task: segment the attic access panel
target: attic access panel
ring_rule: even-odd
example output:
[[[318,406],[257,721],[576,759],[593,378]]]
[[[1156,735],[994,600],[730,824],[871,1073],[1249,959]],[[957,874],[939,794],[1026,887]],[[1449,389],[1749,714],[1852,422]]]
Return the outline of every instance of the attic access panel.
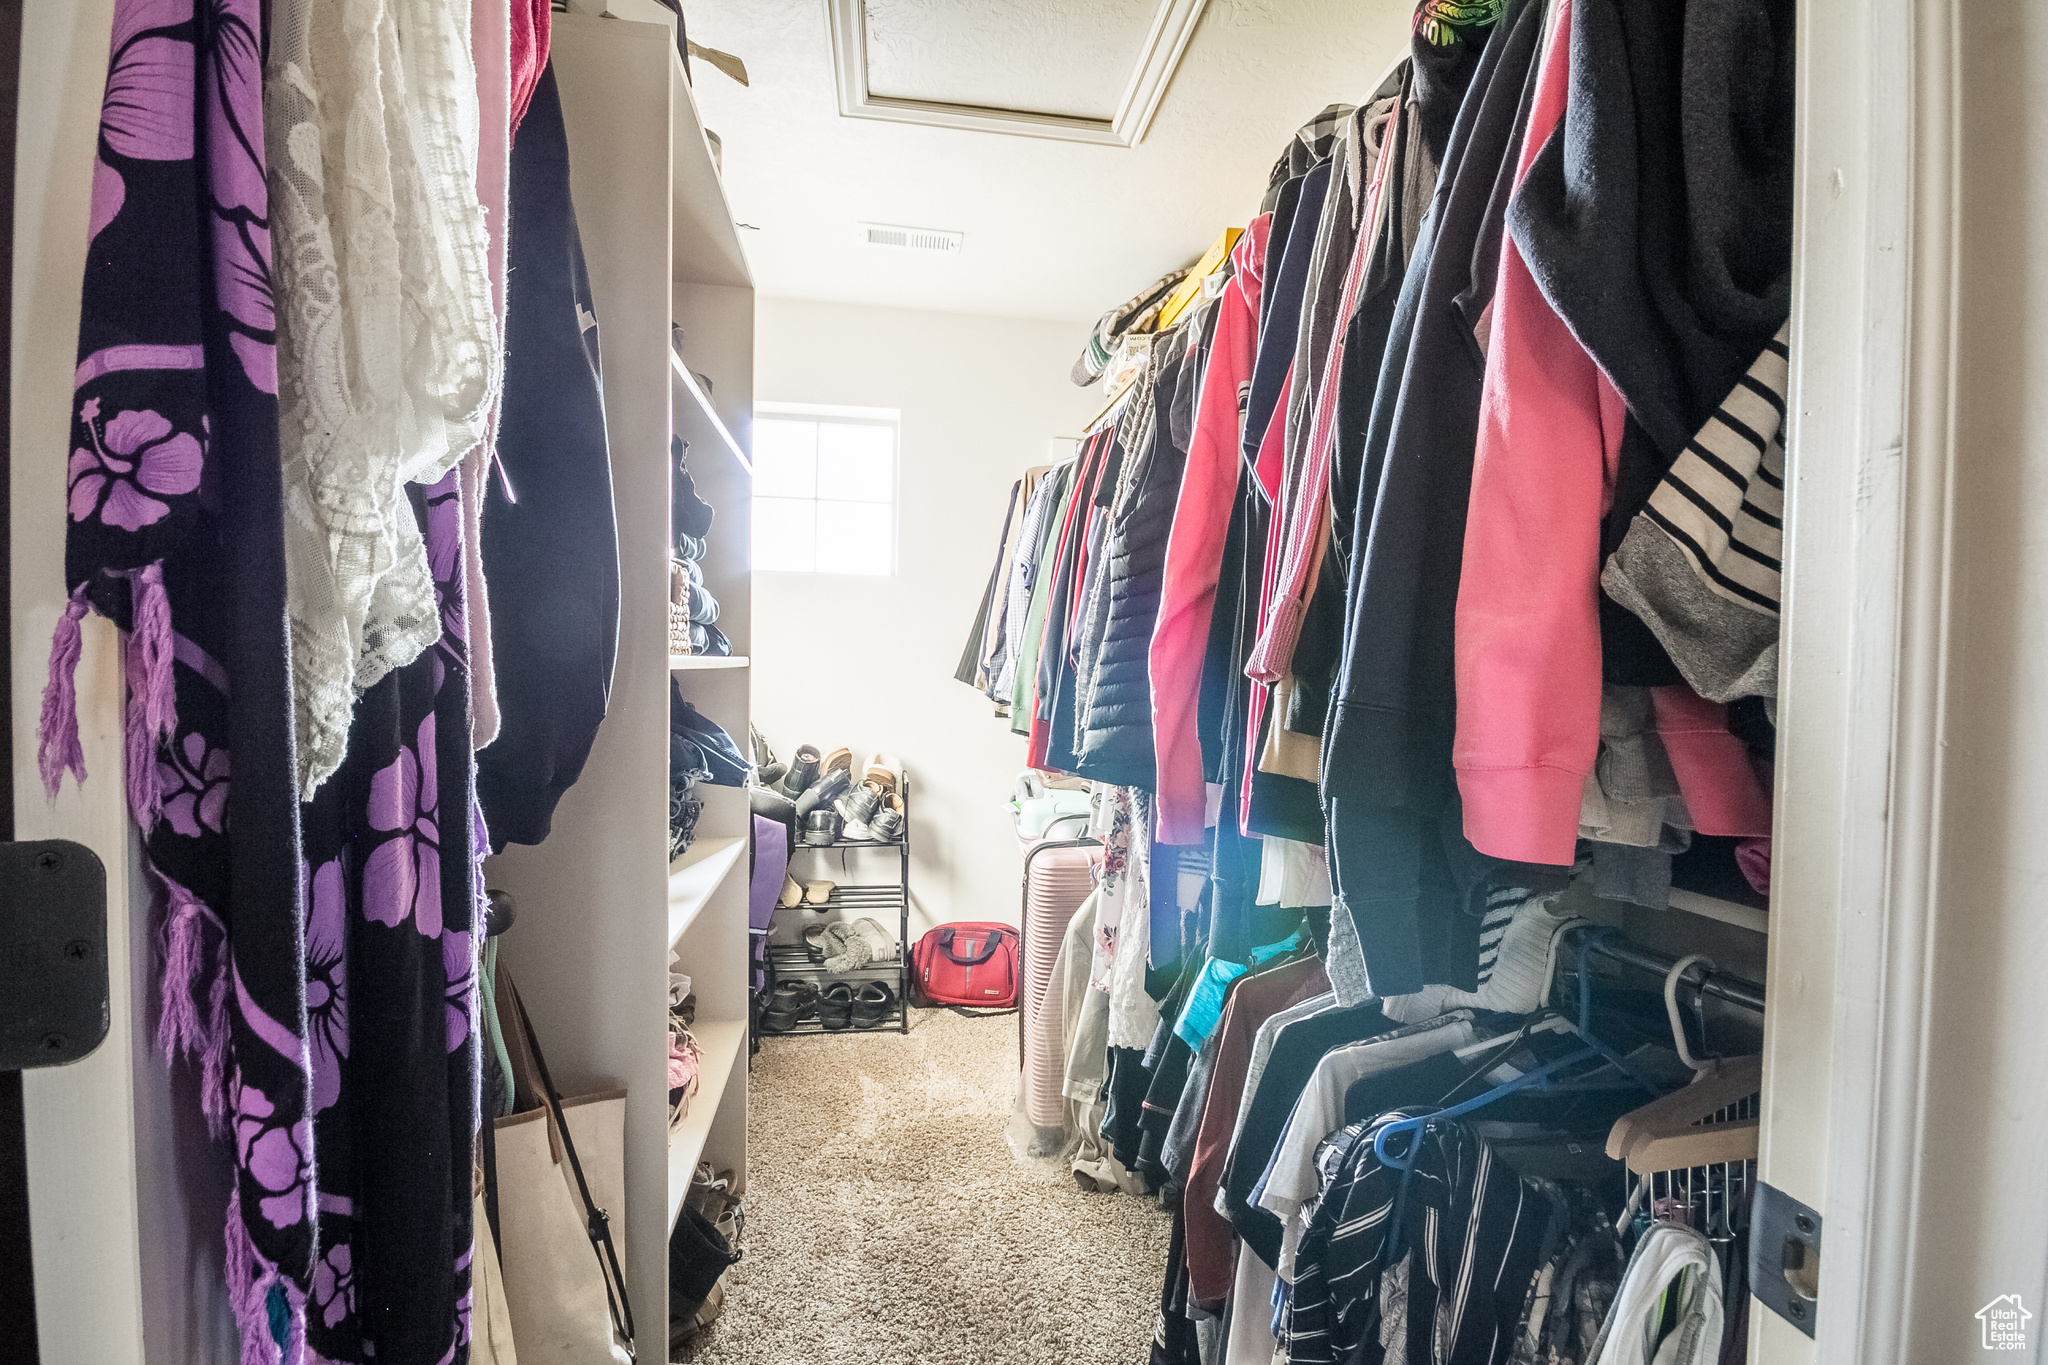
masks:
[[[965,0],[910,7],[899,0],[827,0],[841,116],[1129,147],[1142,140],[1207,0],[1159,0],[1147,15],[1149,0],[1082,7],[1049,0],[1008,0],[994,6]]]

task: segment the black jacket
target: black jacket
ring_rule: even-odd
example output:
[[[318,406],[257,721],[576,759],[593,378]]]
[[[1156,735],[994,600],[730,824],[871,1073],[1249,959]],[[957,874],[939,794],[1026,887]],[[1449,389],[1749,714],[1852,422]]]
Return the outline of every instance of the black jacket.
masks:
[[[571,197],[566,136],[552,70],[543,72],[511,153],[505,384],[497,447],[504,478],[491,478],[485,498],[480,552],[489,590],[501,726],[497,740],[477,755],[477,789],[494,851],[511,842],[537,844],[547,836],[558,799],[579,776],[608,705],[619,623],[619,566],[597,336],[590,293]]]
[[[1478,917],[1468,913],[1475,857],[1457,829],[1451,746],[1455,731],[1454,622],[1484,366],[1478,335],[1493,293],[1514,154],[1533,92],[1543,6],[1520,3],[1494,27],[1459,113],[1388,337],[1357,480],[1345,639],[1336,697],[1325,734],[1323,779],[1334,884],[1358,929],[1375,993],[1410,992],[1432,981],[1471,987],[1476,977]]]
[[[1659,449],[1675,459],[1789,315],[1793,147],[1793,6],[1790,0],[1579,0],[1572,13],[1570,97],[1562,124],[1536,156],[1508,214],[1509,229],[1542,293],[1612,381]]]
[[[1426,807],[1440,795],[1437,767],[1447,776],[1456,704],[1452,656],[1455,609],[1485,361],[1476,332],[1491,301],[1514,151],[1532,91],[1541,6],[1521,5],[1496,25],[1456,125],[1385,346],[1360,467],[1352,523],[1356,549],[1347,586],[1349,613],[1335,705],[1325,737],[1323,786],[1326,795],[1389,807]]]

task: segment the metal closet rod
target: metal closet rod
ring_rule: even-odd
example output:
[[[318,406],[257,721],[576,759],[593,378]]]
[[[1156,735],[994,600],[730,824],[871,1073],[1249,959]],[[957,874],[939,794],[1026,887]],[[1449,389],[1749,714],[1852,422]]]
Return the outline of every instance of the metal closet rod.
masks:
[[[1689,970],[1681,985],[1732,1004],[1760,1013],[1765,1011],[1765,993],[1762,984],[1718,970],[1707,972],[1703,977],[1695,975]],[[1676,964],[1677,958],[1647,949],[1613,934],[1595,940],[1589,947],[1590,952],[1637,968],[1663,979]],[[1594,928],[1576,929],[1572,933],[1596,932]]]

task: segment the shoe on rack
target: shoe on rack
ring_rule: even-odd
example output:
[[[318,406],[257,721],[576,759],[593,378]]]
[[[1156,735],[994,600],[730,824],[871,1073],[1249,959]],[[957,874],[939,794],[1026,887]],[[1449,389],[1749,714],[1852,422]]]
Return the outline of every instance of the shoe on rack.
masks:
[[[869,982],[861,987],[854,999],[853,1008],[853,1024],[859,1029],[873,1029],[887,1022],[893,1013],[896,997],[890,987],[881,982]]]
[[[828,807],[813,810],[804,818],[802,840],[805,845],[816,847],[828,847],[835,843],[839,834],[839,821],[835,812]]]
[[[807,927],[803,932],[803,941],[807,954],[814,964],[822,963],[827,955],[824,937],[827,926],[821,923]]]
[[[849,826],[867,824],[884,799],[883,791],[864,783],[838,798],[834,805],[842,820]],[[849,837],[865,837],[850,834]]]
[[[836,982],[827,986],[822,993],[819,1004],[820,1023],[828,1031],[843,1031],[851,1025],[856,1007],[856,997],[852,986],[844,982]]]
[[[803,894],[804,903],[814,911],[821,913],[825,910],[836,885],[833,881],[820,879],[812,881],[805,886]]]
[[[820,777],[798,796],[795,803],[795,812],[799,821],[806,820],[812,812],[822,806],[829,810],[831,802],[847,789],[849,779],[844,771],[829,772]]]
[[[752,814],[788,827],[795,825],[795,803],[777,786],[752,785],[747,788],[749,807]]]
[[[779,982],[770,994],[761,1018],[761,1027],[764,1032],[777,1033],[787,1032],[803,1020],[817,1016],[819,993],[814,984],[798,981]]]
[[[868,825],[872,839],[883,842],[893,841],[901,832],[904,816],[901,798],[892,794],[870,819]]]
[[[802,902],[805,894],[804,887],[792,876],[786,874],[779,898],[779,904],[785,908],[793,908]]]
[[[821,755],[814,746],[801,745],[795,752],[781,783],[782,793],[794,800],[798,798],[817,780]]]
[[[864,781],[886,794],[894,794],[900,792],[903,785],[903,765],[900,759],[888,753],[877,753],[871,756],[865,769]]]
[[[787,773],[787,765],[778,760],[773,760],[756,766],[755,785],[767,788],[774,788]]]
[[[725,1295],[722,1280],[713,1284],[699,1307],[693,1312],[685,1316],[671,1318],[669,1326],[669,1359],[687,1359],[683,1354],[700,1335],[721,1316]]]
[[[821,773],[844,772],[851,778],[852,756],[850,749],[841,746],[825,755],[820,769]]]

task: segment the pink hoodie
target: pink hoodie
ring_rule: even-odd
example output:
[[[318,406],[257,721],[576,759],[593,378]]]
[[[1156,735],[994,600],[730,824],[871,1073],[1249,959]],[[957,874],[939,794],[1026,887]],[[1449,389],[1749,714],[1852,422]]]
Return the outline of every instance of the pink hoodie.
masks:
[[[1253,219],[1232,252],[1234,274],[1217,303],[1218,313],[1164,563],[1161,596],[1149,654],[1157,776],[1157,843],[1199,845],[1205,830],[1206,795],[1198,727],[1200,676],[1221,565],[1222,548],[1238,482],[1243,408],[1255,354],[1259,304],[1270,214]]]
[[[1481,852],[1502,859],[1568,865],[1574,858],[1582,790],[1597,757],[1602,654],[1597,613],[1600,523],[1611,497],[1626,409],[1618,393],[1545,300],[1509,234],[1503,236],[1456,612],[1457,729],[1454,750],[1466,835]],[[1569,74],[1570,0],[1561,2],[1518,164],[1517,183],[1563,117]]]
[[[1725,706],[1700,697],[1691,687],[1681,684],[1652,688],[1655,724],[1676,776],[1695,830],[1702,834],[1747,837],[1769,836],[1771,832],[1771,797],[1750,759],[1747,747],[1730,730]]]

